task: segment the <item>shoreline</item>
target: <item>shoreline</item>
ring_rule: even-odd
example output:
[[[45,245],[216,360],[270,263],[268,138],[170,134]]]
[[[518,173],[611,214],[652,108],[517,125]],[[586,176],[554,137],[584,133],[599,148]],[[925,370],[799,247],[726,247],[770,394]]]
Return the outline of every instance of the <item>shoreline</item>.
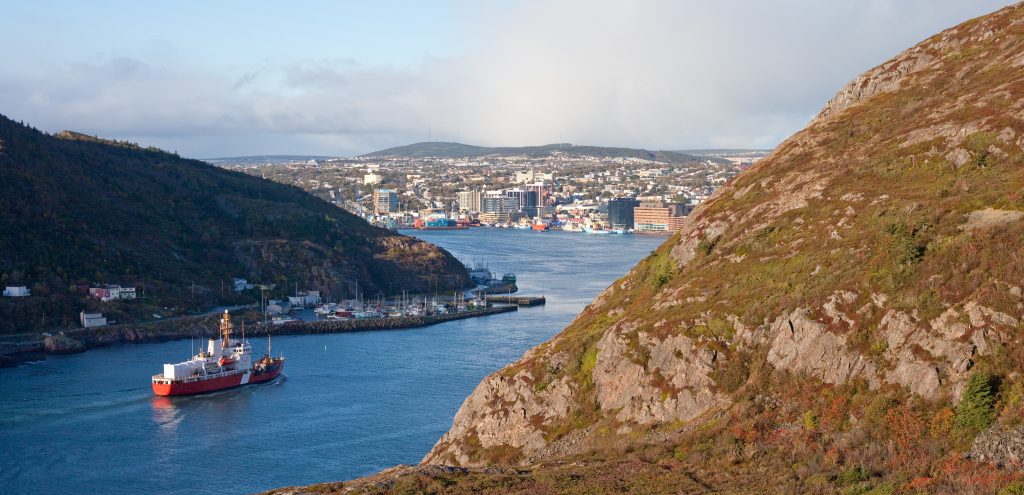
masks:
[[[0,343],[0,368],[10,368],[32,361],[38,361],[50,355],[72,354],[110,345],[156,343],[195,337],[208,337],[216,334],[216,326],[219,314],[200,318],[117,327],[102,327],[95,329],[73,329],[35,341],[13,342]],[[298,321],[279,324],[255,324],[246,327],[246,335],[256,337],[270,335],[302,335],[409,329],[426,327],[446,322],[518,311],[518,307],[514,305],[491,307],[481,310],[430,316],[410,316],[353,320]]]

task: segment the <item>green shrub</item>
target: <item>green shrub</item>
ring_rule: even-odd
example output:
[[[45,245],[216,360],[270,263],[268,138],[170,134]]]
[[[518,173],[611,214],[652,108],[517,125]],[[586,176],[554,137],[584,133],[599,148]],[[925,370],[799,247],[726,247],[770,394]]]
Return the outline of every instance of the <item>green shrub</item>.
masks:
[[[817,415],[813,411],[807,410],[804,414],[802,418],[802,422],[805,429],[813,431],[819,427],[820,421]]]
[[[716,237],[712,239],[703,238],[699,241],[697,247],[698,251],[702,253],[706,256],[711,254],[718,242],[720,237]]]
[[[863,467],[857,466],[845,471],[838,475],[836,480],[836,484],[842,486],[863,482],[869,480],[869,473]]]
[[[923,258],[925,250],[925,245],[917,239],[917,234],[916,230],[912,229],[904,222],[895,222],[889,224],[885,227],[885,231],[890,237],[886,246],[887,254],[898,264],[912,264],[918,262]]]
[[[956,410],[955,425],[962,430],[978,432],[986,428],[995,420],[995,410],[994,405],[995,399],[991,383],[991,377],[981,372],[975,372],[970,377]]]
[[[664,256],[656,262],[653,271],[652,282],[656,290],[659,289],[671,280],[675,274],[676,268],[674,263],[668,256]]]
[[[1024,495],[1024,482],[1018,481],[1014,481],[999,490],[998,495]]]

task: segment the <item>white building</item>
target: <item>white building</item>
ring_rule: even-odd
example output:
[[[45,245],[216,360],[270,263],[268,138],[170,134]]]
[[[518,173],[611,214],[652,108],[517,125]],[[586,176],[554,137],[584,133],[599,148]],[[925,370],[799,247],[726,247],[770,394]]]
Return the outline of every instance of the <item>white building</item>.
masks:
[[[246,290],[254,289],[254,285],[250,283],[244,278],[233,278],[233,290],[236,292],[240,292]]]
[[[27,297],[31,295],[31,291],[24,286],[7,286],[3,292],[3,297]]]
[[[382,180],[380,175],[373,173],[363,175],[363,185],[372,185],[379,184]]]
[[[537,173],[532,170],[525,172],[515,172],[515,182],[522,184],[549,181],[553,180],[553,173]]]
[[[470,191],[459,191],[457,194],[457,199],[460,211],[475,212],[481,212],[481,192],[478,190],[472,190]]]
[[[107,319],[100,313],[87,313],[83,310],[80,314],[80,322],[84,328],[99,327],[107,325]]]
[[[112,284],[105,287],[91,288],[89,290],[89,295],[104,302],[108,302],[114,300],[132,300],[136,299],[136,289],[133,287],[121,287],[120,285]]]
[[[319,305],[321,301],[320,291],[307,291],[305,292],[298,292],[296,296],[289,296],[289,302],[292,307],[313,307]]]

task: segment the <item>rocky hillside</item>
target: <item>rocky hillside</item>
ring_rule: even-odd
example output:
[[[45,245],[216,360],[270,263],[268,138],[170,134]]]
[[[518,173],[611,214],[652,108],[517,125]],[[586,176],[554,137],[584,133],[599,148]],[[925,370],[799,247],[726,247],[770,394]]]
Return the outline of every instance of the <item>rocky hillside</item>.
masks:
[[[425,458],[423,463],[465,466],[526,465],[558,458],[607,463],[610,457],[587,452],[618,452],[616,460],[654,449],[644,463],[683,471],[710,464],[741,474],[766,470],[759,479],[773,488],[799,491],[992,493],[1021,474],[989,464],[1020,465],[1024,455],[1017,426],[1024,421],[1024,327],[1024,6],[1016,5],[937,34],[858,78],[840,91],[810,124],[692,213],[684,229],[602,294],[562,333],[483,381],[458,411],[451,429]],[[721,479],[708,488],[732,490],[744,485]]]
[[[421,292],[470,286],[465,268],[447,252],[430,244],[374,227],[347,212],[295,188],[230,171],[154,149],[142,149],[133,144],[109,141],[67,131],[51,136],[0,116],[0,285],[28,285],[33,297],[0,299],[0,333],[48,329],[73,322],[87,303],[80,289],[80,284],[111,283],[139,286],[148,298],[126,305],[111,304],[96,308],[122,320],[148,316],[163,306],[190,307],[245,302],[225,288],[235,276],[257,283],[277,284],[279,296],[299,288],[320,289],[335,299],[358,291],[372,298],[379,293]]]

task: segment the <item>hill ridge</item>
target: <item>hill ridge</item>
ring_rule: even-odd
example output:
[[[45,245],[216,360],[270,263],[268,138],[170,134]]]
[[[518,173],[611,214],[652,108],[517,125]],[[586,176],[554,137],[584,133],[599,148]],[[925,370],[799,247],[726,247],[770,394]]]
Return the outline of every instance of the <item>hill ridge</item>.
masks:
[[[635,148],[576,145],[568,143],[556,143],[534,146],[508,147],[485,147],[453,142],[440,142],[430,141],[389,148],[361,155],[363,157],[447,158],[478,158],[493,155],[521,155],[531,157],[544,157],[559,153],[572,156],[614,158],[619,157],[644,159],[669,163],[701,162],[710,159],[716,162],[729,163],[723,160],[686,154],[676,151],[659,150],[655,151]]]
[[[30,286],[32,298],[0,298],[0,333],[33,329],[46,330],[72,323],[81,309],[102,309],[121,320],[144,318],[163,306],[194,307],[233,301],[238,298],[222,287],[234,276],[279,286],[279,296],[298,288],[318,290],[335,300],[358,291],[368,295],[405,290],[424,293],[436,283],[451,290],[470,284],[464,267],[448,253],[424,242],[377,228],[343,210],[301,190],[158,150],[69,132],[51,136],[0,116],[0,276],[4,284]],[[99,283],[141,284],[151,301],[132,305],[101,304],[85,299],[78,286]]]

